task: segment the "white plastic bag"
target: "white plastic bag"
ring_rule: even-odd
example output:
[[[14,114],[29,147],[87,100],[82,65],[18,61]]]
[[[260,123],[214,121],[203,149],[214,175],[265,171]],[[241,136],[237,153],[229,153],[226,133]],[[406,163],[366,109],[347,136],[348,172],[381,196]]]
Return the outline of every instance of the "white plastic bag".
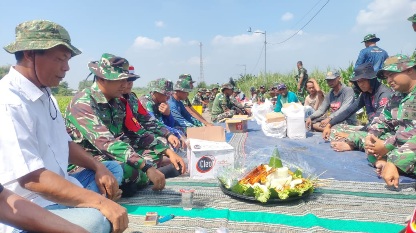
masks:
[[[265,122],[266,118],[266,114],[272,112],[273,110],[273,104],[269,101],[271,100],[266,99],[264,103],[259,105],[260,104],[254,103],[252,108],[251,109],[253,117],[256,121],[258,125],[261,125],[264,120]]]
[[[286,121],[274,122],[270,123],[266,123],[266,121],[263,121],[261,125],[262,125],[262,130],[265,135],[268,136],[276,138],[282,138],[286,137],[286,130],[287,128]]]
[[[305,123],[304,118],[305,120],[305,115],[304,106],[301,105],[296,103],[292,103],[282,108],[282,111],[286,117],[287,127],[287,137],[293,139],[301,139],[306,138],[306,132]]]

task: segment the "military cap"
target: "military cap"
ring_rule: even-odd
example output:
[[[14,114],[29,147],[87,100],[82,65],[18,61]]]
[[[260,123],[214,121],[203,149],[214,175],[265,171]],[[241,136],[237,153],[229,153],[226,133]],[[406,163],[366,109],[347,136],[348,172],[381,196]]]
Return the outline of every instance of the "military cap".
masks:
[[[416,23],[416,14],[413,15],[408,18],[408,21],[410,21],[414,23]]]
[[[409,57],[405,55],[397,54],[398,55],[388,57],[385,61],[382,68],[377,73],[377,77],[382,79],[387,78],[383,76],[383,71],[387,71],[399,73],[410,68],[415,66],[416,64],[415,60],[410,58]]]
[[[4,47],[7,52],[12,54],[19,51],[34,50],[46,50],[54,47],[59,45],[63,45],[67,47],[71,52],[72,56],[75,56],[81,54],[81,51],[72,45],[70,37],[66,29],[59,25],[53,22],[45,20],[33,20],[24,22],[16,26],[15,31],[15,41]]]
[[[167,80],[164,78],[161,78],[154,80],[149,83],[149,90],[152,92],[157,92],[166,95],[171,95],[173,89],[173,85],[172,81],[168,80]]]
[[[200,88],[199,87],[198,92],[205,92],[205,89],[204,88]]]
[[[375,34],[369,34],[365,36],[362,42],[362,43],[364,42],[371,41],[376,42],[380,40],[381,39],[377,38]]]
[[[368,62],[366,63],[364,63],[358,66],[354,69],[354,74],[350,79],[350,81],[356,81],[360,79],[372,79],[376,77],[376,73],[372,64],[373,63]]]
[[[181,74],[179,77],[179,79],[181,79],[189,81],[192,83],[194,83],[196,82],[192,80],[192,76],[189,74]]]
[[[262,85],[258,88],[263,89],[266,87],[263,85]]]
[[[221,90],[227,89],[231,89],[232,90],[233,89],[233,85],[232,85],[229,83],[224,83],[223,85],[222,83]]]
[[[112,54],[104,53],[99,61],[93,61],[88,64],[90,71],[95,75],[104,79],[109,80],[117,80],[128,79],[128,81],[133,81],[139,77],[138,75],[129,73],[129,62],[124,58],[118,57]]]
[[[180,91],[187,92],[191,92],[193,88],[192,83],[193,83],[191,75],[183,74],[185,75],[180,75],[178,80],[175,84],[173,88],[174,91]]]
[[[339,71],[335,70],[333,71],[329,71],[327,74],[325,79],[328,80],[332,80],[337,78],[341,76],[340,75]]]
[[[208,89],[204,92],[208,93],[211,93],[211,90]]]

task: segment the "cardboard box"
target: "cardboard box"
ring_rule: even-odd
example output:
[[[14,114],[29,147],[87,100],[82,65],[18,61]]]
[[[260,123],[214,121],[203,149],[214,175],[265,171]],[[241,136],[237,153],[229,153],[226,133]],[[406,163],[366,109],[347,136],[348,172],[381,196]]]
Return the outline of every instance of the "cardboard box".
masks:
[[[226,128],[227,132],[240,133],[247,132],[248,128],[248,116],[246,115],[234,115],[232,118],[225,121],[226,125]]]
[[[270,123],[277,122],[285,121],[285,117],[283,113],[271,112],[272,113],[267,113],[266,116],[266,123]]]
[[[234,148],[225,141],[225,135],[224,128],[220,126],[213,126],[207,127],[188,128],[187,133],[188,135],[189,145],[187,149],[188,165],[191,179],[215,179],[217,176],[218,170],[223,167],[234,166]]]

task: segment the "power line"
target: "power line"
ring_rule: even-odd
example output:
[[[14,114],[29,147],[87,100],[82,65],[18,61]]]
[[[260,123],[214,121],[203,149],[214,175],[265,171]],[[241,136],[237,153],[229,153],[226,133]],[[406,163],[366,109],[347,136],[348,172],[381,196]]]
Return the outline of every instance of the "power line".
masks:
[[[307,14],[308,16],[309,14],[322,0],[318,0],[314,6],[305,14],[304,15],[301,19],[296,22],[293,26],[294,27],[299,24],[302,20],[306,18]]]
[[[251,72],[252,74],[254,71],[257,67],[262,56],[263,51],[264,47],[264,45],[261,51],[255,66],[254,67]]]
[[[284,43],[289,40],[295,36],[311,22],[321,11],[329,2],[331,0],[327,0],[327,1],[317,12],[308,22],[297,31],[286,39],[280,42],[276,43],[268,43],[271,44],[280,44]]]

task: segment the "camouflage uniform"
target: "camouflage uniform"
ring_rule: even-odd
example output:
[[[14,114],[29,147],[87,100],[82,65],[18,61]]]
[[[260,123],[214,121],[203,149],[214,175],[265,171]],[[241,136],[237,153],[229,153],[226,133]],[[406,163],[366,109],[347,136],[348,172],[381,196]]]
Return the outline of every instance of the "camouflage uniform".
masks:
[[[95,82],[90,88],[87,88],[75,95],[65,113],[67,131],[74,141],[79,144],[99,160],[116,160],[121,162],[124,172],[123,183],[131,183],[144,184],[148,182],[147,176],[139,168],[145,159],[156,162],[162,157],[160,153],[167,148],[165,144],[159,144],[152,133],[144,129],[146,127],[154,128],[161,135],[166,135],[167,132],[154,123],[146,123],[142,125],[135,119],[127,119],[137,123],[140,128],[136,133],[128,130],[125,125],[127,105],[122,102],[122,99],[115,98],[109,101],[105,97]],[[122,79],[135,80],[138,76],[128,73],[128,61],[122,58],[109,54],[103,54],[100,62],[91,62],[89,65],[90,71],[97,76],[110,80],[120,80]],[[137,113],[138,109],[138,104],[134,104],[133,98],[129,99],[132,105],[131,111]],[[139,120],[142,120],[141,116],[137,116]]]
[[[257,100],[257,102],[264,103],[266,98],[265,97],[265,93],[264,93],[261,91],[260,90],[256,98]],[[263,86],[259,87],[264,89],[265,87]]]
[[[297,96],[300,102],[303,103],[304,103],[306,92],[306,84],[308,80],[308,76],[307,71],[305,68],[302,67],[298,69],[298,75],[296,75],[296,81],[298,85],[300,79],[303,78],[302,82],[300,86],[300,90],[297,90]]]
[[[216,85],[211,89],[211,93],[212,92],[208,100],[209,102],[208,106],[210,114],[212,111],[212,109],[213,103],[215,99],[215,98],[218,93],[214,94],[214,91],[212,90],[217,89],[218,91],[219,87],[220,86]]]
[[[192,101],[192,105],[194,105],[198,106],[198,105],[202,106],[203,104],[203,96],[198,94],[201,93],[202,93],[202,89],[199,89],[197,94],[194,97]]]
[[[387,161],[394,164],[403,172],[410,174],[415,174],[416,148],[416,87],[408,93],[395,92],[379,117],[374,120],[369,128],[369,133],[373,134],[379,138],[386,135],[384,143],[385,147],[390,151],[387,154]],[[415,60],[403,55],[397,55],[387,59],[384,64],[384,66],[378,73],[378,78],[383,78],[383,71],[397,72],[401,72],[415,66],[416,64]]]
[[[161,104],[156,104],[153,99],[151,94],[140,96],[139,100],[141,104],[145,107],[149,114],[153,116],[162,123],[163,122],[165,127],[172,133],[179,138],[184,134],[184,130],[179,127],[174,128],[174,119],[171,113],[167,116],[162,114],[159,110],[159,105]],[[149,89],[151,93],[156,92],[160,93],[167,96],[171,96],[173,85],[171,81],[162,78],[149,82]]]
[[[217,122],[223,119],[227,118],[231,118],[233,115],[238,114],[245,114],[245,111],[243,106],[234,99],[236,101],[232,101],[231,98],[223,93],[218,93],[214,101],[211,115],[211,119],[213,122]],[[231,84],[227,83],[222,85],[222,89],[231,89],[233,88]]]

